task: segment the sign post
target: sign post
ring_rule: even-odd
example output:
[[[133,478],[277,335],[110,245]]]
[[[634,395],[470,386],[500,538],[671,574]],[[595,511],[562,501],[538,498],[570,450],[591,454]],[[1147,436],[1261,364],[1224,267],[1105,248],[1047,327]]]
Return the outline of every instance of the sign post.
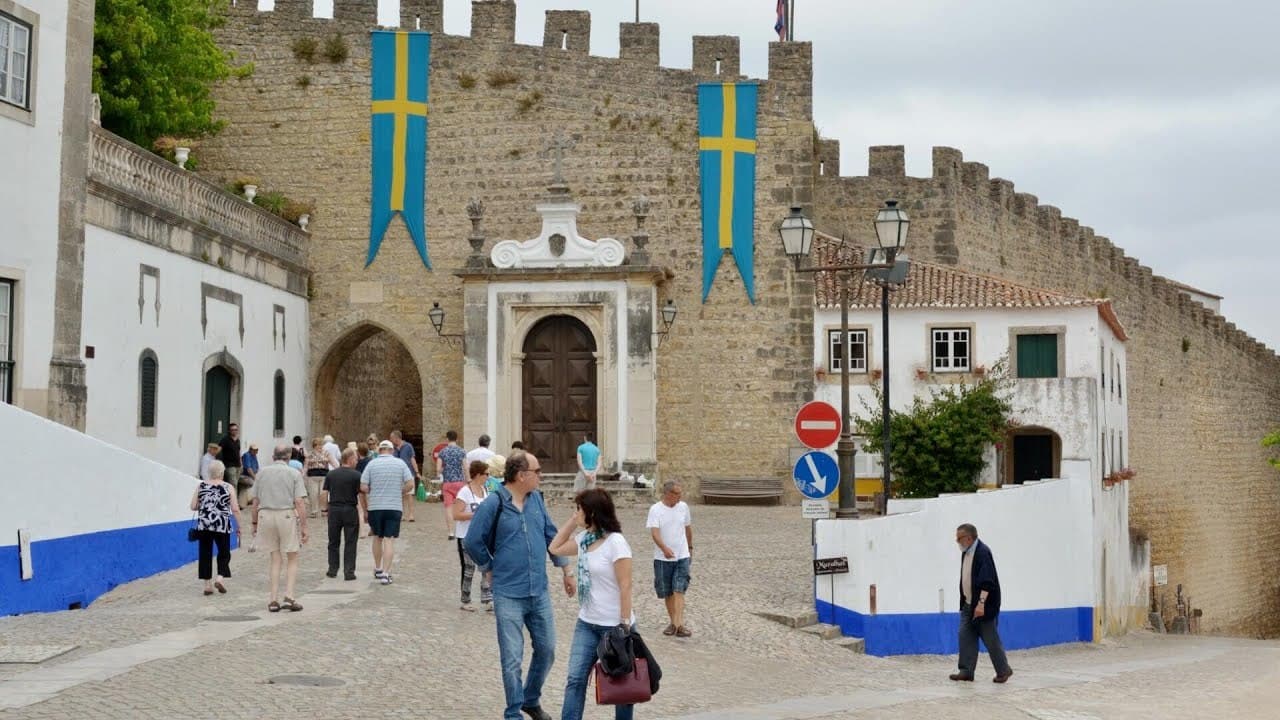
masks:
[[[813,559],[814,567],[815,583],[817,576],[825,575],[829,576],[830,588],[830,602],[832,609],[830,624],[837,625],[835,615],[836,599],[834,593],[834,578],[836,574],[845,574],[849,573],[848,557],[817,558]]]
[[[839,413],[831,404],[821,401],[813,401],[806,404],[797,412],[794,423],[796,436],[807,447],[817,450],[827,448],[836,443],[840,436],[842,425]]]

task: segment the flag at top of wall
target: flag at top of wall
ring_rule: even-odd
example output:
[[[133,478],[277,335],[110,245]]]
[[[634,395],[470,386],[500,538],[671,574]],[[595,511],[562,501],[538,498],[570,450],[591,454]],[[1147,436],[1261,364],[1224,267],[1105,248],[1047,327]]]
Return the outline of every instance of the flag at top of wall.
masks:
[[[372,179],[370,236],[366,266],[374,261],[390,221],[397,212],[401,214],[423,264],[430,269],[425,236],[425,194],[429,59],[431,35],[425,32],[372,31],[371,83],[372,92],[371,115]]]
[[[730,250],[743,280],[748,299],[754,304],[753,249],[756,153],[756,129],[757,85],[753,83],[709,83],[699,85],[700,184],[701,188],[703,251],[703,302],[707,298],[725,250]]]

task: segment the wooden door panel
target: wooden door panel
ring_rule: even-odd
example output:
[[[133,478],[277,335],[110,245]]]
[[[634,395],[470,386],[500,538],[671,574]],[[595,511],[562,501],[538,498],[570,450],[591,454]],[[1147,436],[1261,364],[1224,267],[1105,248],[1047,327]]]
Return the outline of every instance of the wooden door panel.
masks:
[[[589,330],[578,320],[565,316],[555,316],[542,321],[532,329],[524,344],[523,428],[528,447],[539,459],[546,472],[570,472],[576,469],[576,449],[583,435],[596,430],[596,397],[595,344]]]

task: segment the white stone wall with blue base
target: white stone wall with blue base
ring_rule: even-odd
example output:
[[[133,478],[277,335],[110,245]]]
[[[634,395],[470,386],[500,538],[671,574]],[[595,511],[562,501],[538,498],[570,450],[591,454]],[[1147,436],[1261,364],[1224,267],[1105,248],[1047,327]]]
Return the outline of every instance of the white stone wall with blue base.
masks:
[[[0,504],[0,614],[7,615],[86,607],[104,593],[125,582],[184,565],[196,560],[196,546],[185,538],[191,522],[190,499],[198,484],[195,478],[10,405],[0,404],[0,452],[7,459],[3,482],[4,503]],[[21,580],[18,530],[29,531],[32,578]],[[124,422],[133,422],[130,412]]]
[[[955,528],[965,522],[976,525],[981,539],[991,547],[1001,580],[1002,598],[999,627],[1006,648],[1019,649],[1066,642],[1092,642],[1098,635],[1098,618],[1105,615],[1102,573],[1108,572],[1106,588],[1142,588],[1146,568],[1102,565],[1098,533],[1112,535],[1111,548],[1129,545],[1127,523],[1106,522],[1095,515],[1090,463],[1063,459],[1064,478],[982,492],[921,500],[892,501],[890,516],[853,521],[819,520],[816,529],[816,557],[848,557],[850,573],[815,578],[815,607],[820,621],[839,625],[845,635],[864,638],[869,655],[946,654],[957,652],[960,552],[955,540]],[[875,609],[870,598],[875,585]]]

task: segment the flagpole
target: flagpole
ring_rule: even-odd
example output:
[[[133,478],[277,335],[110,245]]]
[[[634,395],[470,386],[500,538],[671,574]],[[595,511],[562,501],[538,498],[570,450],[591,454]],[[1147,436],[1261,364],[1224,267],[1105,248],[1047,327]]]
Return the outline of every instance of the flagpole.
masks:
[[[636,0],[635,5],[635,22],[638,23],[640,22],[640,0]]]
[[[796,0],[789,0],[787,5],[789,18],[787,24],[788,41],[794,41],[794,5]]]

